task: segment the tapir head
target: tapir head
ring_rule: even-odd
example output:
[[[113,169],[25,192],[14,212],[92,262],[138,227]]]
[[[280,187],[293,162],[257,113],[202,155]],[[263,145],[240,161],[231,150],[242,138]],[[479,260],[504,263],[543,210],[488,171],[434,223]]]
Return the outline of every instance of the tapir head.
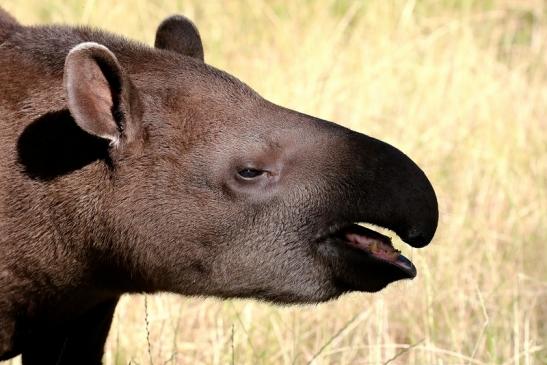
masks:
[[[96,204],[99,217],[94,220],[96,237],[95,260],[103,265],[104,272],[114,273],[127,290],[150,291],[163,290],[192,295],[213,295],[223,297],[251,297],[281,302],[309,302],[326,300],[349,291],[377,291],[396,280],[415,277],[415,266],[391,245],[390,239],[358,224],[368,223],[389,229],[413,247],[423,247],[431,241],[437,227],[438,209],[434,190],[421,169],[401,151],[383,142],[332,123],[280,107],[264,99],[237,79],[204,63],[202,43],[195,27],[185,18],[176,15],[161,23],[156,36],[156,49],[150,50],[137,61],[116,51],[116,47],[88,42],[73,47],[64,61],[64,85],[70,114],[80,128],[104,142],[96,148],[104,148],[103,173],[94,177],[100,180],[103,199]]]

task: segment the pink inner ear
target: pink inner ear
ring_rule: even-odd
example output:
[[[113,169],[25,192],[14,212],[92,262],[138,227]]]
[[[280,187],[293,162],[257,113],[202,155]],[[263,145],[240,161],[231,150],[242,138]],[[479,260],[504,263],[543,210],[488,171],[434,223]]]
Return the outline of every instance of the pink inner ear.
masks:
[[[99,111],[111,111],[113,104],[110,88],[106,79],[96,64],[92,64],[90,67],[90,71],[88,75],[86,80],[87,84],[86,86],[89,90],[89,96],[95,104],[96,109]]]
[[[81,128],[90,133],[99,137],[115,141],[119,138],[118,126],[112,113],[113,104],[113,100],[110,86],[107,79],[99,66],[88,50],[82,50],[75,54],[71,54],[67,60],[67,64],[65,69],[66,85],[69,108],[76,122]]]

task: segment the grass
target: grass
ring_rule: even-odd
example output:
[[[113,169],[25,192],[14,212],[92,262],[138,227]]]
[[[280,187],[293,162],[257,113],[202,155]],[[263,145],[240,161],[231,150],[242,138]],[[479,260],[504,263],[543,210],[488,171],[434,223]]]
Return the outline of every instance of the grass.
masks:
[[[239,77],[267,98],[288,107],[340,123],[389,142],[407,152],[429,175],[438,193],[441,215],[439,230],[434,242],[424,250],[406,250],[420,271],[415,281],[398,283],[375,295],[353,294],[327,304],[301,307],[278,307],[250,301],[223,301],[166,295],[125,297],[119,306],[107,346],[105,364],[417,364],[469,364],[538,365],[547,363],[547,114],[547,5],[543,0],[501,1],[456,0],[324,1],[254,0],[222,2],[193,0],[183,1],[27,1],[0,1],[1,5],[25,23],[61,22],[90,23],[152,44],[156,25],[166,16],[180,11],[196,21],[204,40],[206,61]]]

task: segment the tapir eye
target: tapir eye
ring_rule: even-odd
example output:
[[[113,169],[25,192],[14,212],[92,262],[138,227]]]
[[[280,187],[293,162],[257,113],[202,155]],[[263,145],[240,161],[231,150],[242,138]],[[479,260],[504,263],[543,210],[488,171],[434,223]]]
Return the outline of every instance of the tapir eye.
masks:
[[[252,179],[260,176],[264,174],[265,172],[266,171],[250,168],[245,168],[238,171],[239,176],[245,179]]]

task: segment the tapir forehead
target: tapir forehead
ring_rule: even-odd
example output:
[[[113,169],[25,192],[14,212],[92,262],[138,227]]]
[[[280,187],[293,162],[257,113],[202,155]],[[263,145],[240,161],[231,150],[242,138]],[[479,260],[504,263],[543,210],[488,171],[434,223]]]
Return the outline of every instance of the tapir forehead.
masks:
[[[122,65],[127,68],[131,78],[137,87],[145,92],[161,93],[171,97],[192,98],[225,106],[229,103],[251,101],[253,102],[261,98],[253,89],[235,77],[212,66],[195,59],[169,51],[147,48],[134,57],[144,60],[136,64],[130,59],[120,59]]]
[[[247,131],[256,135],[272,131],[291,118],[290,114],[295,113],[268,102],[247,85],[236,78],[214,67],[200,62],[188,57],[168,54],[166,58],[158,59],[158,62],[148,62],[131,71],[130,75],[143,101],[145,112],[155,113],[157,117],[166,116],[174,126],[191,125],[193,130],[184,130],[185,135],[193,135],[198,130],[207,130],[209,134],[218,129],[222,129],[227,133],[233,132],[239,135]],[[160,55],[168,52],[159,52]]]

